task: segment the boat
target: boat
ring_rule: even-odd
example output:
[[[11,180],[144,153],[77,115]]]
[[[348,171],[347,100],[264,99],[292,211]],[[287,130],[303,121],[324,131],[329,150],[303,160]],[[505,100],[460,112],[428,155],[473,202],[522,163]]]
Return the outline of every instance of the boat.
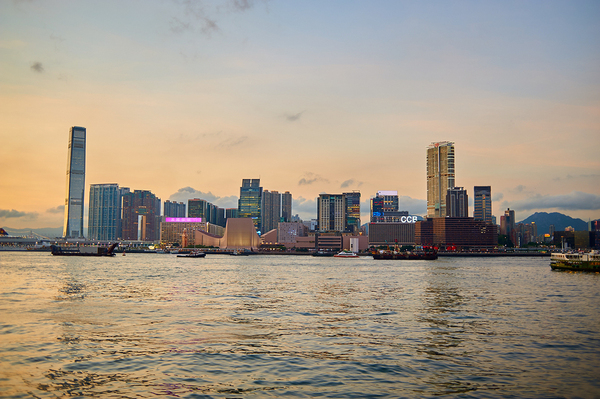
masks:
[[[206,253],[202,252],[190,252],[188,253],[182,253],[177,255],[177,257],[186,258],[202,258],[206,256]]]
[[[335,253],[331,251],[321,250],[320,250],[313,253],[312,256],[319,257],[331,257],[335,255]]]
[[[118,245],[118,243],[114,243],[108,247],[104,246],[93,245],[89,246],[65,246],[51,245],[51,251],[52,255],[63,256],[115,256],[114,250]]]
[[[412,251],[386,250],[380,250],[372,254],[374,259],[395,260],[436,260],[438,257],[437,251],[434,249],[426,247],[422,247]]]
[[[344,250],[332,256],[339,258],[358,258],[359,256],[359,255],[353,252],[346,250]]]
[[[550,265],[552,270],[573,271],[600,272],[600,252],[596,250],[585,253],[551,253],[551,261]]]

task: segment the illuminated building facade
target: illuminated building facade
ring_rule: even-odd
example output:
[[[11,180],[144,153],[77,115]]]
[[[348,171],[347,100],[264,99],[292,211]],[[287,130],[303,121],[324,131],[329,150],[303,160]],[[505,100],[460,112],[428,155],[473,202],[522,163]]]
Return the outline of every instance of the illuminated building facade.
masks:
[[[350,193],[344,193],[346,206],[346,226],[345,231],[352,232],[350,233],[358,234],[360,230],[361,226],[360,211],[360,201],[361,195],[359,191],[354,191]]]
[[[473,216],[475,220],[481,220],[489,223],[493,223],[492,207],[491,190],[491,186],[474,186],[474,209]]]
[[[259,234],[262,230],[261,223],[261,208],[262,193],[263,189],[260,185],[260,179],[243,179],[240,189],[240,197],[238,201],[238,218],[251,218],[256,230]]]
[[[455,186],[455,156],[454,143],[445,141],[433,143],[427,148],[427,217],[446,217],[446,198],[447,190]]]
[[[67,177],[63,235],[66,238],[76,238],[83,237],[84,233],[83,228],[84,201],[85,179],[86,151],[86,128],[82,127],[74,126],[70,128],[68,147]]]

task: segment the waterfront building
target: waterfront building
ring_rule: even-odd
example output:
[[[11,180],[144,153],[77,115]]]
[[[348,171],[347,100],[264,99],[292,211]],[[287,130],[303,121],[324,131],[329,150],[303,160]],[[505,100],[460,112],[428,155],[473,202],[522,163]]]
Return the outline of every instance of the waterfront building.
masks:
[[[66,195],[65,203],[63,236],[66,238],[78,238],[84,236],[83,226],[84,206],[85,175],[86,155],[86,128],[82,127],[72,126],[69,132],[68,151]]]
[[[298,237],[304,237],[308,236],[308,230],[307,226],[302,223],[298,222],[279,222],[277,230],[278,233],[277,240],[280,243],[296,243]]]
[[[515,226],[515,230],[516,242],[513,244],[518,247],[522,247],[526,245],[531,242],[537,242],[537,234],[538,236],[537,226],[535,222],[530,223],[519,223]]]
[[[171,202],[170,200],[165,200],[163,206],[163,217],[175,217],[179,218],[186,217],[186,204],[182,202],[174,202],[176,201]]]
[[[491,186],[474,186],[474,209],[473,216],[475,220],[480,220],[484,221],[488,223],[493,223],[492,207],[491,190]]]
[[[88,239],[92,240],[113,241],[121,237],[121,206],[123,194],[129,192],[129,188],[120,188],[118,184],[90,184],[89,205],[88,230]]]
[[[369,246],[394,245],[415,245],[415,223],[413,223],[411,217],[411,222],[399,222],[384,222],[370,223],[368,238]]]
[[[317,210],[318,230],[321,232],[326,232],[330,231],[335,232],[342,232],[346,230],[347,224],[347,214],[346,210],[347,208],[345,196],[344,194],[320,194],[317,200]]]
[[[166,217],[164,222],[161,222],[160,227],[160,239],[161,243],[170,244],[182,244],[182,235],[185,231],[190,232],[193,230],[200,230],[207,231],[207,222],[202,222],[200,218],[170,217]]]
[[[468,195],[465,189],[461,187],[452,187],[447,190],[446,199],[446,217],[468,217]]]
[[[262,229],[261,226],[261,207],[262,193],[263,189],[260,185],[260,179],[243,179],[240,189],[240,197],[238,201],[238,218],[251,218],[257,232],[260,233]]]
[[[454,217],[452,218],[428,218],[425,220],[416,222],[415,229],[415,243],[419,245],[436,246],[441,248],[450,247],[458,249],[462,249],[472,247],[483,247],[492,248],[496,246],[498,242],[497,226],[468,217]]]
[[[263,233],[266,233],[274,229],[276,229],[281,217],[281,196],[278,191],[274,191],[264,190],[262,194],[261,207],[261,225]]]
[[[346,225],[344,231],[350,232],[354,234],[359,234],[361,226],[360,211],[360,201],[361,195],[359,191],[354,191],[350,193],[344,193],[346,206]]]
[[[292,220],[292,196],[290,192],[286,191],[285,193],[281,194],[281,221],[286,222],[291,222]]]
[[[447,190],[455,186],[455,151],[453,142],[444,141],[432,143],[427,150],[427,217],[446,217],[446,198]]]
[[[123,195],[123,201],[122,205],[123,211],[122,223],[123,237],[124,240],[153,241],[159,240],[160,236],[160,220],[161,200],[148,190],[135,190],[134,192],[130,192]]]

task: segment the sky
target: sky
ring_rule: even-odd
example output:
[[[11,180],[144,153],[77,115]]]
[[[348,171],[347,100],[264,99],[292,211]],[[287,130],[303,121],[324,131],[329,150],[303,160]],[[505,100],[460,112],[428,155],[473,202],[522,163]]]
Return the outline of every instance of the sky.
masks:
[[[514,209],[518,221],[536,212],[559,212],[586,220],[600,218],[600,1],[268,1],[234,0],[213,1],[159,0],[129,1],[7,0],[0,3],[0,226],[23,228],[62,227],[65,200],[68,132],[71,125],[87,128],[86,203],[90,184],[113,183],[136,190],[150,190],[163,200],[205,199],[223,207],[236,207],[242,178],[260,178],[263,189],[293,193],[293,212],[306,220],[316,217],[316,198],[321,193],[361,192],[363,224],[368,220],[369,201],[379,190],[398,190],[401,209],[416,215],[426,215],[426,149],[432,142],[453,141],[456,153],[456,185],[466,189],[471,199],[475,185],[491,185],[494,213],[499,218],[507,208]]]

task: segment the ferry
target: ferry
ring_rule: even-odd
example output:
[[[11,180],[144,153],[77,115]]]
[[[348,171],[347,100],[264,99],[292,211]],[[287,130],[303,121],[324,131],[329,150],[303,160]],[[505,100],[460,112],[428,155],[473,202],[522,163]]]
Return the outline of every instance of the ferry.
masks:
[[[551,253],[551,261],[550,265],[552,270],[577,271],[600,272],[600,252],[594,251],[584,253]]]
[[[359,255],[353,252],[346,250],[344,250],[332,256],[339,258],[358,258],[359,256]]]
[[[63,256],[115,256],[114,250],[118,245],[118,243],[115,243],[108,247],[104,246],[93,245],[89,246],[65,246],[51,245],[51,251],[52,255]]]

